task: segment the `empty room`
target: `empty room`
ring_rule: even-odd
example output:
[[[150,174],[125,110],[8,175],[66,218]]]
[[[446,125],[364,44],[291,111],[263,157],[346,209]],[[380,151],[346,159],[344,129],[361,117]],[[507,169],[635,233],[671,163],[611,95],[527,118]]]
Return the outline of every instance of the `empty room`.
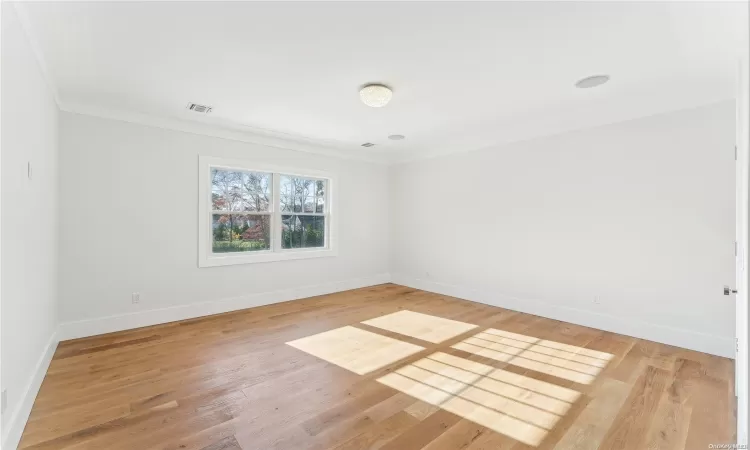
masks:
[[[0,8],[0,379],[2,449],[148,450],[577,450],[659,450],[748,448],[748,213],[749,175],[748,1],[488,1],[484,2],[312,1],[1,1]]]

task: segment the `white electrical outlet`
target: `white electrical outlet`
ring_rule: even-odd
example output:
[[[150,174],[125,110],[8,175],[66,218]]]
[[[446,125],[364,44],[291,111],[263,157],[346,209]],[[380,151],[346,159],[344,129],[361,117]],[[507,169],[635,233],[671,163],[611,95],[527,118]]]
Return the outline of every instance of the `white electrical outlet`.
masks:
[[[0,395],[0,414],[4,414],[7,407],[7,389],[3,389]]]
[[[598,296],[594,296],[593,303],[599,305],[597,304],[601,304],[601,297],[597,295]]]
[[[140,303],[140,293],[136,292],[132,294],[132,302],[133,304],[137,304]]]

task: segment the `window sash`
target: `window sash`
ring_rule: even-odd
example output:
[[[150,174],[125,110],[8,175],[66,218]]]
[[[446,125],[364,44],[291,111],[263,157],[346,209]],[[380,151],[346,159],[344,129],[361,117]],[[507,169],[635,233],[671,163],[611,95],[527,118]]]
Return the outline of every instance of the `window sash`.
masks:
[[[307,252],[324,250],[331,248],[330,241],[330,220],[328,219],[330,207],[330,179],[321,177],[311,176],[283,171],[273,173],[272,195],[274,200],[273,207],[274,218],[271,239],[273,252],[280,253]],[[295,177],[318,181],[324,181],[325,185],[323,213],[305,213],[285,212],[281,211],[281,190],[280,185],[282,176]],[[324,245],[320,247],[294,248],[284,249],[282,241],[283,236],[282,221],[282,215],[299,215],[320,216],[325,218]]]
[[[233,167],[229,165],[209,164],[208,171],[210,176],[211,170],[215,169],[235,172],[254,173],[269,173],[272,178],[268,211],[236,211],[214,210],[211,198],[211,185],[209,181],[209,192],[208,199],[209,203],[208,214],[209,224],[214,215],[263,215],[270,216],[270,249],[241,252],[234,252],[231,256],[242,255],[249,255],[275,253],[285,253],[308,252],[327,250],[331,249],[331,222],[330,218],[331,185],[330,178],[306,175],[284,171],[255,170],[251,168]],[[281,211],[281,203],[280,180],[282,176],[292,177],[324,182],[323,213],[311,212],[301,212]],[[282,217],[287,215],[324,217],[324,245],[320,247],[292,248],[283,248],[283,226]],[[214,253],[213,248],[213,234],[208,241],[209,248],[207,253],[212,256],[225,256],[225,253]],[[318,195],[314,195],[315,201],[314,208],[316,208]]]

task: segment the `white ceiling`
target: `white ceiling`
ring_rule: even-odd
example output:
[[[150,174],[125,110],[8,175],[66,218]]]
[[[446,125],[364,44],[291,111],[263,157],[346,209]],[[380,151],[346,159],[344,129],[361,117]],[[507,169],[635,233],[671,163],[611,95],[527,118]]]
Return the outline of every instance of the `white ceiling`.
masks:
[[[112,116],[206,128],[206,124],[294,141],[304,149],[393,162],[476,148],[709,103],[733,97],[737,55],[741,33],[743,3],[706,2],[624,3],[606,2],[356,3],[124,2],[32,2],[23,4],[19,10],[37,47],[63,109]],[[359,101],[358,88],[366,82],[381,82],[393,87],[394,99],[385,108],[369,108]],[[588,91],[574,88],[575,81],[588,75],[609,73],[611,82]],[[215,107],[209,116],[195,115],[184,108],[191,101]],[[390,134],[405,134],[404,141],[388,141]],[[368,150],[359,146],[366,141],[378,144]]]

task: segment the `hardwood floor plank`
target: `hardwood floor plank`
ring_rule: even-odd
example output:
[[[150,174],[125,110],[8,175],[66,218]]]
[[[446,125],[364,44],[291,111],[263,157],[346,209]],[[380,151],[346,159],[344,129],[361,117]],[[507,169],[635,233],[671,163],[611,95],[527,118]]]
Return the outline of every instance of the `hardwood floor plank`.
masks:
[[[429,416],[401,434],[382,448],[386,450],[420,449],[427,445],[451,427],[460,421],[460,417],[443,410],[439,410]]]
[[[491,434],[496,435],[498,434],[483,426],[467,420],[461,420],[422,448],[424,450],[464,449],[469,448],[472,444],[485,435]],[[506,440],[510,442],[515,442],[511,439]]]
[[[686,388],[689,396],[688,405],[692,408],[686,442],[686,448],[691,449],[707,448],[711,444],[723,444],[732,443],[735,435],[734,418],[732,414],[732,408],[729,404],[727,392],[733,384],[723,379],[717,379],[710,375],[711,371],[702,364],[694,361],[685,360],[683,367],[685,367],[684,376]]]
[[[353,438],[331,448],[333,450],[349,450],[370,449],[374,450],[382,448],[386,444],[404,431],[410,429],[418,420],[403,411],[394,415],[363,432]]]
[[[134,339],[107,344],[88,347],[78,350],[64,350],[55,356],[59,359],[64,359],[76,356],[84,355],[97,352],[102,352],[117,348],[120,348],[155,341],[159,341],[162,337],[159,335],[152,335],[150,336]]]
[[[556,443],[554,450],[595,450],[599,448],[602,441],[612,424],[631,390],[631,386],[617,380],[605,379],[598,386],[593,398],[577,418],[575,423],[567,429],[566,434]]]
[[[428,417],[435,412],[439,410],[439,407],[427,403],[422,401],[417,401],[405,409],[406,412],[410,414],[418,420],[422,421]]]
[[[229,436],[200,449],[202,450],[242,450],[234,436]]]
[[[647,365],[630,392],[612,426],[602,442],[601,447],[609,449],[623,449],[644,448],[644,443],[647,431],[651,425],[652,420],[667,383],[670,379],[669,372]]]

